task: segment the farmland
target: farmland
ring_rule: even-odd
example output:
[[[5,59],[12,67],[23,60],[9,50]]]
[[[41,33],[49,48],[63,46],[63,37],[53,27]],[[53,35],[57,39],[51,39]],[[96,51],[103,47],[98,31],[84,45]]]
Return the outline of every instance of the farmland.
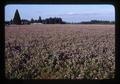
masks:
[[[13,25],[5,26],[5,75],[7,79],[109,79],[114,78],[115,74],[114,75],[115,67],[115,26],[113,25],[92,25],[86,24],[88,25],[78,24],[53,24],[55,25],[49,24],[32,24],[30,25]]]

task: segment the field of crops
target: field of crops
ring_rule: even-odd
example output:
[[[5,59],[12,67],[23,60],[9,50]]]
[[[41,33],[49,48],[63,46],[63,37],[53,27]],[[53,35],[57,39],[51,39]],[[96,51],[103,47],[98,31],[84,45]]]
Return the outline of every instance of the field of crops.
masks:
[[[114,75],[115,67],[115,26],[113,25],[93,25],[63,24],[65,25],[59,24],[53,24],[55,25],[49,24],[33,24],[31,25],[13,25],[5,26],[5,75],[7,79],[109,79],[114,78],[115,74]]]

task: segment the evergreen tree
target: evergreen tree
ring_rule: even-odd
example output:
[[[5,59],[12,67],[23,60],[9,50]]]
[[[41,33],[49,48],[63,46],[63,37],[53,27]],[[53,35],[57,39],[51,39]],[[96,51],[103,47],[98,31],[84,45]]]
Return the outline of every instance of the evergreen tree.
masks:
[[[34,19],[32,17],[31,22],[32,23],[34,23]]]
[[[42,21],[41,17],[39,16],[38,22],[41,23]]]
[[[20,15],[18,11],[18,9],[17,9],[14,16],[13,20],[13,24],[21,24],[21,20]]]

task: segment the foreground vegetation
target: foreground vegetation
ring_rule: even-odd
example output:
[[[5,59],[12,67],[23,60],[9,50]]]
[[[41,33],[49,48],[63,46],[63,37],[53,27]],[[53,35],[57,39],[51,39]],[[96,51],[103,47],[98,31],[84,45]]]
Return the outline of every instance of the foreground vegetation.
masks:
[[[60,25],[54,24],[56,25],[33,24],[35,25],[14,25],[6,26],[5,29],[5,72],[6,78],[11,79],[17,78],[18,79],[107,79],[114,78],[115,62],[115,30],[114,25]]]

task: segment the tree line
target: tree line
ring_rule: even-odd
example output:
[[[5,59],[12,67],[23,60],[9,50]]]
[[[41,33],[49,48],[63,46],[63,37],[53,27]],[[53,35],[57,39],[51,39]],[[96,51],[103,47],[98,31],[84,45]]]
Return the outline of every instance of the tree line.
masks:
[[[82,22],[79,24],[115,24],[115,22],[113,21],[109,21],[97,20],[93,20],[89,21]]]
[[[23,19],[21,19],[19,23],[17,23],[13,20],[15,19],[8,21],[4,22],[7,24],[29,24],[36,23],[49,24],[65,24],[64,20],[63,22],[61,18],[55,17],[52,18],[52,17],[49,18],[43,19],[39,19],[37,20],[32,18],[31,20]],[[39,18],[41,18],[40,16]]]
[[[62,19],[62,18],[57,17],[53,17],[52,19],[52,17],[44,19],[41,19],[40,15],[39,18],[37,20],[32,18],[31,20],[23,19],[21,19],[20,15],[18,10],[16,10],[13,20],[7,21],[5,21],[5,24],[27,24],[36,23],[49,24],[65,24],[65,23]]]
[[[17,9],[14,15],[14,16],[13,20],[7,21],[5,21],[5,24],[9,24],[7,25],[12,24],[29,24],[36,23],[49,24],[112,24],[116,23],[113,21],[109,21],[95,20],[87,21],[83,22],[73,23],[69,23],[62,20],[62,18],[58,17],[52,17],[44,19],[43,18],[42,20],[40,15],[39,18],[37,20],[32,18],[30,19],[32,20],[22,19],[21,19],[18,9]]]

